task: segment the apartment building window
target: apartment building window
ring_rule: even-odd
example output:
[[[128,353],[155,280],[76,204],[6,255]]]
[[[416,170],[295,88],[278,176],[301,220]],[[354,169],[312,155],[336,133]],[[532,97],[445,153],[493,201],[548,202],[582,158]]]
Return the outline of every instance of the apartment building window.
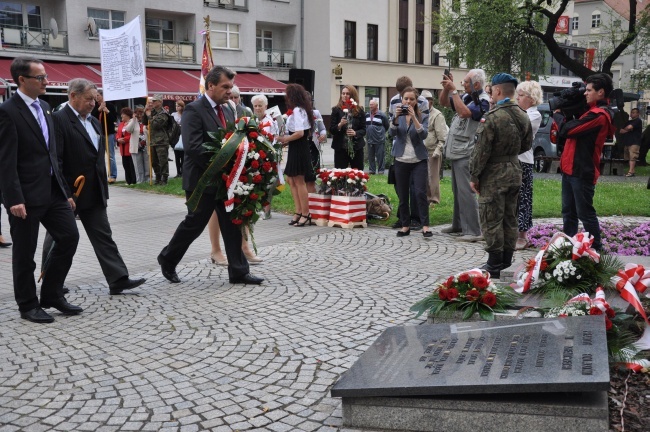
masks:
[[[272,31],[268,30],[260,29],[256,29],[256,46],[257,50],[272,50],[272,45],[273,47],[272,40]]]
[[[212,22],[211,29],[211,43],[213,47],[225,49],[240,49],[240,25],[236,24],[216,22]]]
[[[436,51],[439,50],[438,42],[439,44],[439,36],[437,32],[432,32],[431,35],[431,64],[434,65],[439,65],[439,56],[440,56],[439,52]]]
[[[576,16],[571,19],[571,30],[578,30],[579,26],[579,17]]]
[[[367,29],[367,60],[378,60],[378,25],[368,24]]]
[[[424,0],[417,0],[416,3],[417,4],[422,4],[422,5],[424,4]]]
[[[601,17],[600,13],[596,13],[592,15],[591,29],[592,28],[599,28],[601,23]]]
[[[423,56],[424,52],[424,31],[415,31],[415,64],[423,64],[424,60]]]
[[[434,10],[435,11],[440,9],[441,1],[439,0],[432,0],[432,10]]]
[[[109,10],[96,9],[88,8],[88,17],[93,18],[95,22],[98,29],[111,29],[118,28],[124,26],[125,22],[125,12],[121,11]]]
[[[0,19],[1,17],[3,27],[22,27],[26,23],[30,30],[41,30],[41,17],[40,6],[10,2],[0,2]]]
[[[398,45],[398,61],[403,63],[407,63],[407,29],[403,28],[399,28]]]
[[[349,21],[345,21],[344,28],[344,57],[349,58],[356,58],[356,22]]]
[[[169,20],[159,19],[145,18],[145,29],[146,39],[150,41],[170,42],[174,42],[173,22]]]

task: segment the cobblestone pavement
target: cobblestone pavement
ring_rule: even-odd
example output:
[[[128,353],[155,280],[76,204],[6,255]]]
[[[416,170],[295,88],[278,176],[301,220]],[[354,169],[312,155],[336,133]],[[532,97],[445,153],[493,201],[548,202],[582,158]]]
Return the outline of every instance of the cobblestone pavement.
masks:
[[[460,243],[438,232],[429,240],[416,233],[398,239],[392,229],[379,228],[347,230],[315,227],[296,228],[287,226],[288,216],[278,215],[257,225],[255,233],[263,263],[251,269],[267,281],[259,287],[228,284],[226,268],[210,264],[207,233],[195,242],[178,268],[182,284],[170,284],[161,276],[154,259],[183,217],[184,207],[182,199],[112,187],[109,214],[115,239],[132,275],[146,277],[148,282],[128,295],[111,296],[81,225],[81,240],[67,284],[71,289],[68,300],[85,308],[81,315],[68,317],[55,313],[56,323],[41,326],[20,319],[13,299],[9,250],[0,251],[0,431],[129,431],[140,430],[185,431],[213,430],[308,431],[352,431],[341,427],[341,402],[329,396],[330,387],[387,326],[422,323],[407,309],[426,294],[437,279],[484,262],[483,244]]]

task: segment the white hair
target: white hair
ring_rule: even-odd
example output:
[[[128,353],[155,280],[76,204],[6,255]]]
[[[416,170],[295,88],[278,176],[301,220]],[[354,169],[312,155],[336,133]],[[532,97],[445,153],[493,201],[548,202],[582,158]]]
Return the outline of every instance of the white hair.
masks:
[[[252,104],[254,104],[258,101],[262,102],[264,106],[268,106],[268,100],[266,96],[262,94],[256,94],[258,95],[254,95],[251,100]]]
[[[540,84],[536,81],[524,81],[519,84],[515,90],[520,91],[531,98],[534,107],[542,103],[543,99],[543,92]]]
[[[486,75],[484,70],[480,69],[473,69],[468,72],[468,74],[474,83],[478,82],[479,83],[481,88],[484,88],[486,81]]]
[[[240,91],[238,86],[234,85],[233,86],[231,90],[231,92],[234,96],[238,96],[240,95]]]

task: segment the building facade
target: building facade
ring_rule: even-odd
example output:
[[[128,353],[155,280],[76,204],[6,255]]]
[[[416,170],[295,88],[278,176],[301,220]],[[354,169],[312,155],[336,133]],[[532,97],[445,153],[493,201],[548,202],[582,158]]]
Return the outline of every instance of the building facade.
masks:
[[[288,79],[289,69],[296,67],[300,60],[301,50],[300,30],[302,0],[113,0],[17,0],[13,1],[0,1],[0,32],[3,48],[0,52],[0,75],[7,95],[14,87],[9,71],[10,60],[19,55],[32,55],[47,62],[47,70],[53,82],[47,93],[54,99],[62,99],[70,79],[81,76],[101,84],[100,48],[98,35],[101,29],[116,29],[140,15],[142,26],[143,53],[146,60],[149,93],[163,93],[166,99],[193,99],[198,92],[198,83],[203,44],[201,32],[208,24],[215,63],[233,68],[239,73],[237,83],[245,94],[264,93],[271,98],[283,96],[284,85],[278,81]]]

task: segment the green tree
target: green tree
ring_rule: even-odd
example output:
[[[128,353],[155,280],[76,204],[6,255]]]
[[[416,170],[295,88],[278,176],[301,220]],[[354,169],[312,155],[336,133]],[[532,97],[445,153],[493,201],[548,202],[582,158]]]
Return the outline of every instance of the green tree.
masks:
[[[521,1],[503,0],[466,0],[463,8],[454,10],[449,7],[441,9],[441,14],[433,13],[432,21],[440,27],[441,43],[443,48],[470,67],[482,67],[489,73],[504,71],[517,74],[522,74],[527,71],[542,73],[544,69],[545,48],[562,65],[584,79],[596,72],[584,66],[582,60],[571,58],[554,37],[556,26],[559,18],[563,15],[570,0],[525,0]],[[637,0],[628,0],[630,9],[630,19],[628,27],[616,45],[611,45],[611,51],[604,58],[600,66],[600,71],[611,74],[612,64],[635,40],[639,34],[650,22],[649,7],[638,13],[637,8]]]

